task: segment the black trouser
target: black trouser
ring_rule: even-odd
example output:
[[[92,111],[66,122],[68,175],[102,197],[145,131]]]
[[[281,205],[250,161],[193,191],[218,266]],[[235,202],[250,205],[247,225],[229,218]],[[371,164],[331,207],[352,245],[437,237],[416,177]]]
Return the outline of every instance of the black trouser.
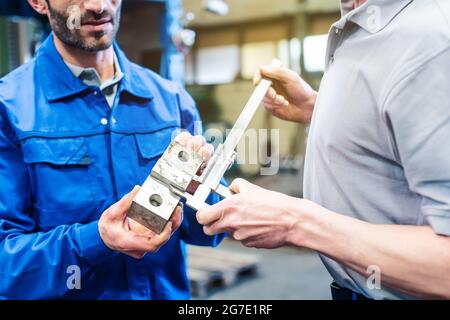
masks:
[[[341,287],[335,282],[334,282],[330,285],[331,289],[332,299],[335,300],[373,300],[361,294],[355,292],[349,289]]]

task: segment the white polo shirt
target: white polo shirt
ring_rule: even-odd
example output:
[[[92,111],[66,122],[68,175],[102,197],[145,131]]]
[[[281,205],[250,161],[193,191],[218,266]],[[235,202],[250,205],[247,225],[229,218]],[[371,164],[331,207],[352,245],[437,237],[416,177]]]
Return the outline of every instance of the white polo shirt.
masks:
[[[342,19],[333,25],[329,34],[325,75],[322,81],[311,125],[306,157],[304,187],[306,198],[336,212],[375,224],[430,225],[437,234],[450,236],[450,0],[370,0],[352,12],[347,5],[350,1],[343,1]],[[376,299],[413,298],[383,286],[380,290],[370,289],[364,276],[322,255],[325,265],[339,285]]]

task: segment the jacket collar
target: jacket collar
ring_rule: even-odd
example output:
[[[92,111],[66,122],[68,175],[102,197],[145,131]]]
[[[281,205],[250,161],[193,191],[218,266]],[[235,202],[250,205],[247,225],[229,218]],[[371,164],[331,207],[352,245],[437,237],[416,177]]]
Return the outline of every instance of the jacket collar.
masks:
[[[57,100],[76,95],[90,88],[74,75],[65,63],[56,48],[54,42],[53,34],[50,34],[41,46],[36,57],[36,67],[37,75],[41,81],[45,95],[49,101]],[[115,42],[114,48],[120,66],[124,76],[121,82],[121,90],[125,91],[139,98],[150,99],[154,98],[152,94],[142,81],[139,81],[140,76],[136,69],[139,68],[129,61],[126,56]]]
[[[351,21],[372,34],[377,33],[383,29],[407,6],[415,0],[369,0],[361,6],[353,10],[353,0],[341,0],[341,7],[342,19],[335,24],[334,26],[342,29],[347,21]]]

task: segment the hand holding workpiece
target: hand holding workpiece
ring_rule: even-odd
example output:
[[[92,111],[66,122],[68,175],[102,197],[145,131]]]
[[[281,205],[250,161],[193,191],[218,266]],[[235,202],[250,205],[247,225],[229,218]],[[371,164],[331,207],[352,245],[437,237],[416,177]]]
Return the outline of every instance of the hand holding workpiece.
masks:
[[[131,205],[133,199],[139,191],[139,187],[135,187],[130,193],[125,196],[118,202],[105,211],[99,222],[99,230],[103,241],[110,249],[115,250],[136,258],[141,258],[148,252],[155,252],[170,239],[171,235],[179,228],[183,219],[183,206],[179,203],[173,212],[169,221],[160,234],[155,233],[136,221],[127,217],[127,213]],[[206,164],[211,157],[214,150],[212,145],[207,144],[203,136],[193,136],[187,132],[183,132],[175,138],[178,143],[201,155]]]
[[[106,246],[115,251],[118,251],[137,259],[143,258],[147,252],[155,252],[169,240],[174,231],[176,231],[181,224],[182,220],[182,211],[181,207],[177,207],[171,219],[164,229],[162,233],[158,235],[147,229],[143,229],[131,223],[127,216],[127,212],[131,205],[133,197],[138,193],[140,187],[135,187],[131,192],[126,195],[119,201],[106,210],[102,215],[99,221],[98,226],[100,235]]]

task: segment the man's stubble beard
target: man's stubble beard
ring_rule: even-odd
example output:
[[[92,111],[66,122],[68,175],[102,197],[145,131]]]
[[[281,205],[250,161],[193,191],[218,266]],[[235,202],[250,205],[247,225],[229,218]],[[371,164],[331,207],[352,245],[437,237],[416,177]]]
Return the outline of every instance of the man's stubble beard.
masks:
[[[62,13],[54,9],[50,4],[49,0],[45,0],[47,1],[49,11],[51,28],[58,39],[68,46],[89,52],[103,51],[111,47],[115,40],[120,26],[121,6],[117,9],[113,21],[114,23],[112,31],[107,34],[102,32],[94,33],[94,41],[91,41],[84,39],[80,32],[80,29],[76,29],[70,30],[67,25],[70,17],[68,13]],[[106,41],[99,41],[106,35],[107,37]],[[81,16],[81,21],[87,20],[85,16]],[[100,18],[105,16],[101,16]]]

